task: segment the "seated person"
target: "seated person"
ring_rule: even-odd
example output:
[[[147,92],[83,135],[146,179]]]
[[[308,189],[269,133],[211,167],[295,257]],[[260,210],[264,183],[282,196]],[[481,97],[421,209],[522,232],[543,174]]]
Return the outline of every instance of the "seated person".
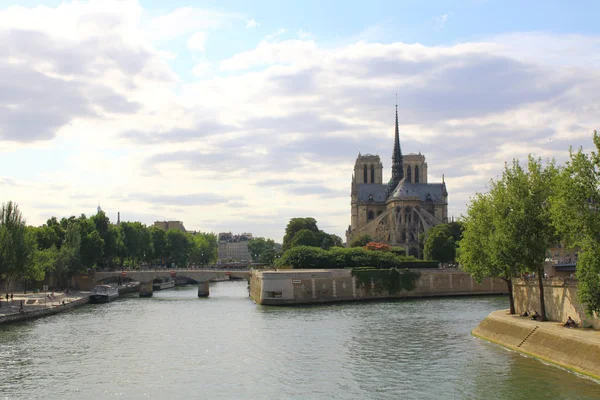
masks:
[[[526,317],[530,315],[527,309],[521,316]]]
[[[541,316],[537,311],[536,309],[532,315],[531,321],[532,320],[536,320],[540,318]]]
[[[569,316],[568,315],[568,320],[566,322],[563,326],[568,328],[572,328],[576,326],[576,324],[574,320]]]

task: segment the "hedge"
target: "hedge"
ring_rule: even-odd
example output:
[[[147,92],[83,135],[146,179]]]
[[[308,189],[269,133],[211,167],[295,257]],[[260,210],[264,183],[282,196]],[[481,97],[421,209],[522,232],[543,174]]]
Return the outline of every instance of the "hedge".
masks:
[[[422,261],[410,256],[402,256],[390,251],[388,252],[374,251],[358,247],[348,248],[334,247],[329,250],[324,250],[318,247],[304,246],[298,246],[285,251],[280,258],[276,260],[276,266],[291,266],[295,269],[333,269],[352,268],[370,266],[376,269],[382,269],[397,268],[401,269],[410,268],[438,268],[437,262],[428,262]]]

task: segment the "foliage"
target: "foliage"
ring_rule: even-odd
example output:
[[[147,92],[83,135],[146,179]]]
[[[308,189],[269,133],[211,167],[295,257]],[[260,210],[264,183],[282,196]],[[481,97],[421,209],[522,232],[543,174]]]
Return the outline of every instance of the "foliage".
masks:
[[[424,260],[436,260],[442,263],[449,263],[454,262],[456,254],[456,243],[449,225],[445,224],[441,224],[430,229],[430,232],[428,233],[424,248]]]
[[[375,242],[369,242],[363,247],[367,249],[367,250],[380,251],[389,251],[391,250],[391,246],[383,243]]]
[[[353,268],[352,274],[356,279],[356,288],[369,288],[373,283],[373,291],[376,293],[386,292],[391,295],[397,294],[403,291],[411,291],[415,289],[417,281],[421,273],[404,269],[400,270],[395,268],[385,269],[363,268]]]
[[[26,229],[25,222],[19,209],[17,204],[9,201],[0,208],[0,279],[9,280],[15,277],[22,276],[25,269],[31,261],[32,255],[35,249],[35,239],[33,233],[28,235]]]
[[[372,241],[372,239],[370,235],[366,234],[363,234],[354,239],[349,243],[349,247],[364,247],[368,243]]]
[[[570,159],[558,175],[553,196],[551,197],[550,206],[553,224],[557,230],[558,234],[567,247],[580,247],[577,265],[578,291],[579,300],[585,307],[588,313],[600,313],[600,216],[599,208],[600,202],[600,136],[594,130],[593,139],[596,150],[588,155],[581,148],[576,152],[570,149]]]
[[[277,244],[271,239],[266,239],[262,237],[252,238],[248,243],[248,248],[253,262],[258,263],[272,264],[279,255],[277,248]]]
[[[324,250],[318,247],[306,246],[298,246],[285,251],[281,257],[276,261],[276,266],[290,266],[296,269],[322,269],[329,268],[333,269],[352,268],[369,265],[378,268],[406,268],[407,264],[417,267],[424,265],[431,266],[431,263],[426,263],[416,259],[413,257],[399,256],[391,252],[385,252],[369,250],[357,247],[351,248],[336,247],[329,250]]]
[[[198,233],[190,237],[190,262],[197,265],[205,265],[217,260],[217,238],[215,234],[202,233]]]
[[[486,194],[477,194],[468,205],[467,214],[463,221],[464,225],[463,237],[460,243],[459,261],[463,269],[479,280],[488,277],[500,277],[508,282],[510,309],[514,314],[514,304],[512,296],[512,279],[528,271],[536,271],[540,277],[540,285],[546,250],[557,239],[554,230],[550,224],[550,218],[548,202],[557,172],[553,162],[543,166],[541,160],[529,156],[527,171],[515,159],[511,166],[506,166],[500,179],[490,181],[490,191]],[[546,317],[544,311],[543,290],[540,290],[542,318]]]
[[[307,217],[309,218],[292,218],[286,227],[286,231],[283,239],[282,252],[295,246],[311,246],[320,247],[324,249],[329,249],[333,247],[342,247],[343,245],[342,239],[338,236],[334,234],[329,234],[320,230],[317,225],[317,221],[313,218]]]
[[[166,233],[167,253],[171,262],[177,266],[186,266],[189,260],[191,247],[191,243],[186,233],[176,229],[169,229]]]

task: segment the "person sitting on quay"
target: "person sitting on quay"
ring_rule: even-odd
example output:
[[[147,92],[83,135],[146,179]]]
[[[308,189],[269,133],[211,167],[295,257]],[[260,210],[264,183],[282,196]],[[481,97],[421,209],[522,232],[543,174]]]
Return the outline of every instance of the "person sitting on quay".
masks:
[[[563,326],[569,328],[573,328],[577,326],[576,322],[569,316],[566,322]]]
[[[528,317],[530,315],[527,309],[521,316],[524,317]]]
[[[536,309],[532,315],[531,320],[536,320],[540,318],[541,316],[537,311]]]

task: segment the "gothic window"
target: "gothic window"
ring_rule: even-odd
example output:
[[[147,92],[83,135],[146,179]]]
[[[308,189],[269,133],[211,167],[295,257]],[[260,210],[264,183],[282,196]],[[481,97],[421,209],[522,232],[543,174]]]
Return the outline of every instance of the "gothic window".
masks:
[[[368,211],[368,219],[366,220],[370,221],[374,219],[374,212],[372,211]]]
[[[411,166],[409,166],[411,165],[407,166],[407,171],[406,178],[408,182],[412,182]]]
[[[417,166],[415,166],[415,183],[419,183],[420,178],[419,173],[419,167]]]
[[[375,183],[375,170],[374,166],[371,166],[371,183]]]
[[[368,166],[364,165],[364,183],[368,183],[368,174],[367,167]]]
[[[402,234],[402,242],[406,242],[406,232],[403,231]]]

